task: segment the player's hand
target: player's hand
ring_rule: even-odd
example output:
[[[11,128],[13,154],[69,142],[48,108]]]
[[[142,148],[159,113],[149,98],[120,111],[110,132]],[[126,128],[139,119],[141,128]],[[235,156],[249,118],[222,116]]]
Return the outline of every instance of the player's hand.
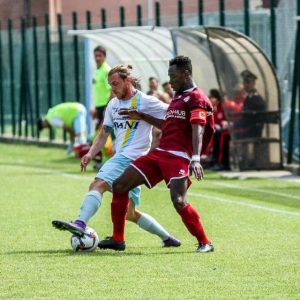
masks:
[[[189,169],[190,177],[193,173],[198,181],[203,179],[204,177],[204,172],[202,166],[199,161],[191,161],[189,167]]]
[[[122,116],[126,116],[130,119],[135,120],[140,120],[141,118],[141,113],[139,112],[135,109],[133,109],[121,108],[118,113],[118,114]]]
[[[88,153],[82,157],[81,160],[80,166],[81,168],[81,172],[86,171],[86,168],[90,161],[92,160],[92,156]]]

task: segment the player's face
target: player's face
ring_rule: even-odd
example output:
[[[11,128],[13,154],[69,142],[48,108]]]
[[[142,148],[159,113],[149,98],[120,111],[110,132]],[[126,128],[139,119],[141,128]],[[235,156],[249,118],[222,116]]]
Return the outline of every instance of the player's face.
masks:
[[[249,80],[244,80],[243,82],[243,86],[245,91],[248,92],[253,91],[251,90],[255,89],[255,80],[249,79],[251,80],[247,79]]]
[[[97,67],[101,66],[104,62],[106,58],[104,54],[100,51],[95,51],[97,52],[94,52],[95,61],[97,65]]]
[[[128,92],[129,85],[130,83],[128,79],[122,79],[119,75],[118,73],[115,73],[110,76],[109,75],[108,81],[112,89],[113,94],[119,99],[124,99],[126,96]]]
[[[173,65],[169,67],[168,74],[170,79],[169,81],[173,90],[177,92],[183,90],[186,85],[186,71],[181,69],[179,69],[174,65]]]

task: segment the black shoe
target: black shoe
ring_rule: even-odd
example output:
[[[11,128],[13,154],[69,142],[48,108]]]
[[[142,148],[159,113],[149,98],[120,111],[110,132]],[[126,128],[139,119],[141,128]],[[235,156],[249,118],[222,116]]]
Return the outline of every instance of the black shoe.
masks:
[[[70,232],[74,235],[81,237],[83,237],[85,233],[85,229],[81,227],[77,224],[74,222],[69,222],[58,220],[54,220],[53,222],[52,220],[52,225],[57,229],[62,230],[66,230]]]
[[[124,251],[126,247],[125,242],[126,241],[121,242],[117,242],[111,237],[106,237],[106,239],[102,240],[98,243],[98,247],[101,249],[112,249],[118,251]]]

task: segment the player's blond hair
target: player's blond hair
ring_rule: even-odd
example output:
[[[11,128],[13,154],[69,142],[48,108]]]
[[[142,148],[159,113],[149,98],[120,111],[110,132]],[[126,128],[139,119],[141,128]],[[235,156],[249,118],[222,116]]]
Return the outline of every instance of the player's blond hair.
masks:
[[[132,75],[132,71],[133,67],[131,65],[127,65],[122,64],[118,65],[117,65],[110,70],[108,74],[108,77],[116,73],[123,79],[130,78],[132,83],[135,88],[137,88],[140,86],[139,83],[139,79],[137,78]]]

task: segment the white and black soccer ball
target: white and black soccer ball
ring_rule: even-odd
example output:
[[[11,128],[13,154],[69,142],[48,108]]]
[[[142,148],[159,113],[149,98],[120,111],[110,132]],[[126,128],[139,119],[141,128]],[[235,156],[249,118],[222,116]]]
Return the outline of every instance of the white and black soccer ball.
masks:
[[[98,235],[96,231],[90,227],[86,227],[84,236],[83,237],[79,237],[75,235],[71,235],[71,243],[72,249],[76,252],[90,252],[96,249],[98,245],[99,241],[99,239]]]

